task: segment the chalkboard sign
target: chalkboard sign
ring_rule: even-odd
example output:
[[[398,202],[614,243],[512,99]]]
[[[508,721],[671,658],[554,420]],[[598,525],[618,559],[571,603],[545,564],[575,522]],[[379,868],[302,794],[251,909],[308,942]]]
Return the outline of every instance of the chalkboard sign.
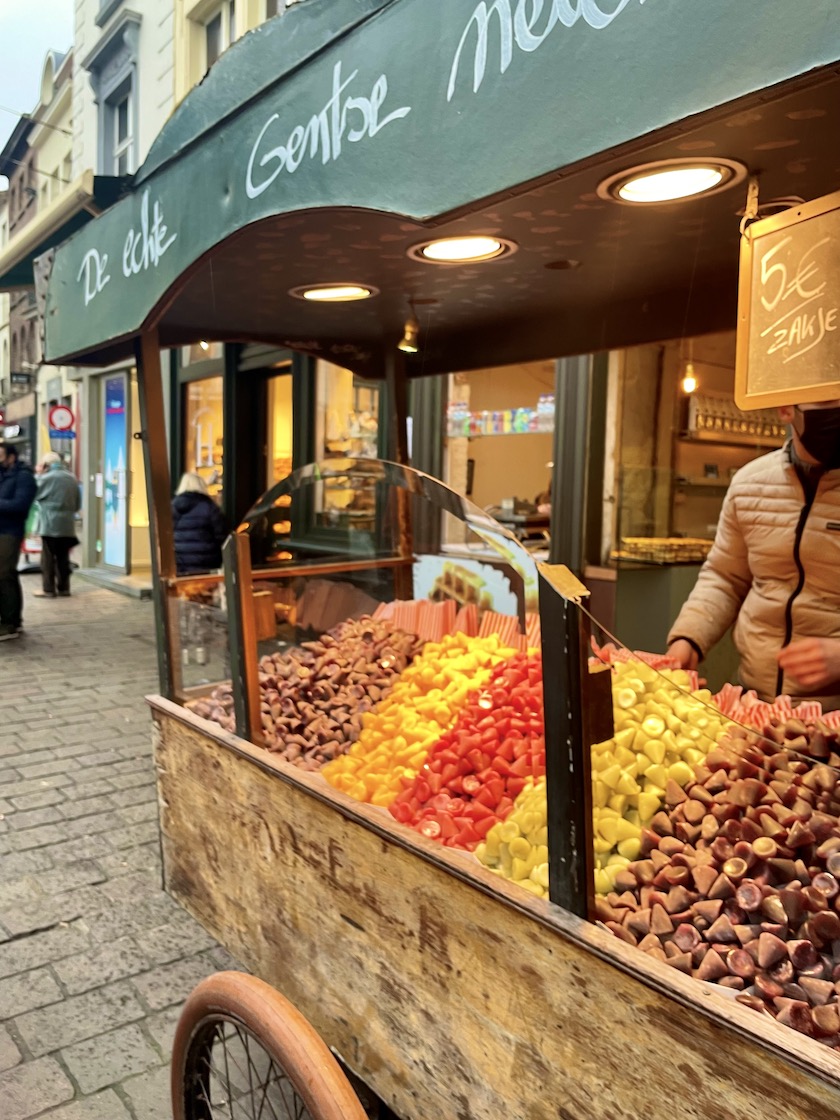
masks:
[[[840,399],[840,191],[748,225],[741,239],[735,398],[740,409],[752,409],[789,404]]]

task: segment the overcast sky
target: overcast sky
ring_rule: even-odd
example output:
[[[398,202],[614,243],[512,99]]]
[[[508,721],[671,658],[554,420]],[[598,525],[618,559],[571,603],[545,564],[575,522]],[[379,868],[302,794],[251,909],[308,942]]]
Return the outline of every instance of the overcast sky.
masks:
[[[0,149],[1,151],[19,118],[7,111],[31,112],[39,102],[41,76],[45,57],[49,49],[65,53],[72,45],[74,0],[0,0],[0,108]],[[5,185],[5,180],[0,178],[0,184]]]

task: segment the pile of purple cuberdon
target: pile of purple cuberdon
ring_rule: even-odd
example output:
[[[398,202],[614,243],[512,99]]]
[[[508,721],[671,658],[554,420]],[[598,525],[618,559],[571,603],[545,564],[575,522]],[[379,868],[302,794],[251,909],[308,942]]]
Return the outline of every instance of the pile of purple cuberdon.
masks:
[[[768,726],[758,735],[734,726],[696,770],[695,780],[682,789],[671,781],[666,791],[666,806],[643,832],[641,857],[618,873],[615,891],[597,901],[597,916],[616,936],[686,974],[736,990],[738,1001],[830,1046],[840,1048],[840,773],[819,759],[836,757],[838,733],[823,726],[793,721]]]

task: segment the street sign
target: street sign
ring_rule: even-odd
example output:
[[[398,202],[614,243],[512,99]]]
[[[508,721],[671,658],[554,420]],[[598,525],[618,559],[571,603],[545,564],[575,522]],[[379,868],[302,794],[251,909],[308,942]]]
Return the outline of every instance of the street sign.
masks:
[[[75,417],[73,412],[67,405],[56,405],[50,408],[48,416],[49,424],[50,429],[56,430],[59,434],[68,432],[74,427],[75,421]]]
[[[62,429],[50,428],[49,431],[49,436],[50,440],[72,440],[77,438],[75,431]]]

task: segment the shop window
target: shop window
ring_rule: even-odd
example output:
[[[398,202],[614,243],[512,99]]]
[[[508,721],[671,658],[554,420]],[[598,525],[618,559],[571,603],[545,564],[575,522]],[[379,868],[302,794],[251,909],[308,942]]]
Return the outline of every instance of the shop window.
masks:
[[[199,362],[211,360],[221,361],[224,356],[224,343],[201,341],[181,348],[181,365],[185,368]]]
[[[133,173],[138,164],[137,149],[138,59],[141,16],[133,11],[122,11],[91,53],[82,60],[82,67],[89,72],[99,112],[98,131],[99,145],[98,162],[102,173],[110,175],[127,175]]]
[[[443,479],[503,523],[526,544],[538,551],[546,548],[550,524],[549,495],[553,455],[555,361],[547,360],[457,373],[449,377],[443,468]],[[463,542],[463,529],[456,519],[444,519],[443,540],[453,545]]]
[[[339,458],[375,458],[378,454],[380,391],[377,385],[364,381],[349,371],[325,362],[318,362],[317,379],[316,430],[316,460],[322,461]],[[374,497],[371,490],[357,488],[338,478],[324,485],[316,510],[320,524],[325,528],[344,527],[372,530],[375,519]]]
[[[271,377],[268,381],[267,413],[268,417],[267,446],[267,488],[271,487],[289,475],[292,469],[292,380],[290,373]]]
[[[198,473],[205,481],[211,494],[219,500],[222,492],[223,473],[223,377],[219,375],[188,382],[184,387],[185,398],[185,446],[184,470]]]
[[[112,157],[114,173],[118,175],[129,175],[134,169],[133,149],[134,143],[132,120],[133,114],[131,88],[120,94],[118,98],[112,104],[111,117],[113,152]]]

